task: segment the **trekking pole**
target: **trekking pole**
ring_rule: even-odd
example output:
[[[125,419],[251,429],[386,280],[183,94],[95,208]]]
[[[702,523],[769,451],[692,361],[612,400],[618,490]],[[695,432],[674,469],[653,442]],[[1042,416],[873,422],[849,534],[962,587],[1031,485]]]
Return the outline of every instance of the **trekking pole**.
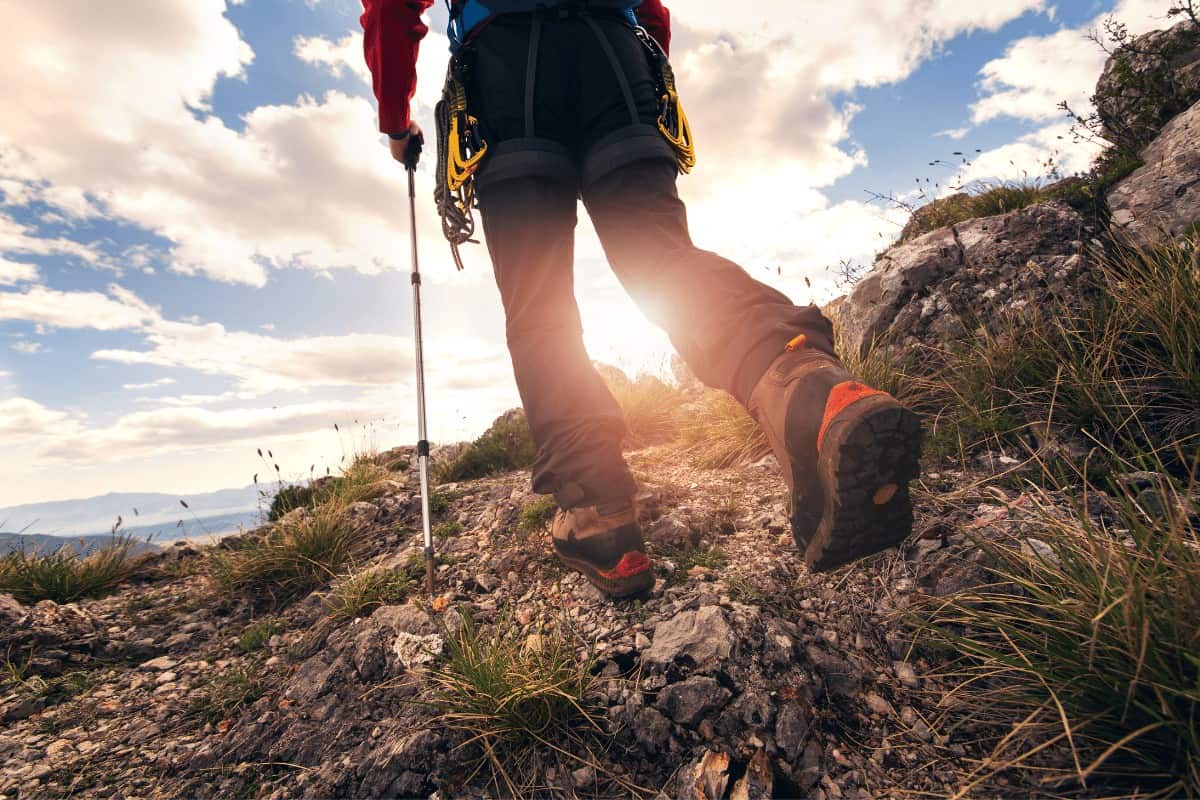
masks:
[[[420,136],[410,136],[405,152],[404,162],[408,178],[408,191],[410,203],[411,254],[412,260],[411,283],[413,291],[413,312],[415,339],[417,390],[418,435],[419,439],[417,446],[427,590],[432,598],[435,593],[435,557],[431,527],[428,472],[429,446],[427,435],[420,290],[421,280],[419,265],[416,217],[415,173],[420,154],[422,142]]]

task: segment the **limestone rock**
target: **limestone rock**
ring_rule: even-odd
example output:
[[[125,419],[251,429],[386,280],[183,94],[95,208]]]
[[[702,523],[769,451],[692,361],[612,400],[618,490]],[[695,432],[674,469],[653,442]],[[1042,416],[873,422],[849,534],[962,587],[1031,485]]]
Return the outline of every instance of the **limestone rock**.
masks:
[[[706,606],[697,610],[684,612],[660,624],[655,631],[651,646],[646,652],[644,657],[647,662],[665,665],[678,661],[702,670],[714,667],[731,656],[735,640],[735,635],[722,610],[715,606]]]
[[[1093,100],[1106,137],[1111,141],[1134,152],[1152,140],[1168,121],[1200,99],[1200,32],[1191,21],[1183,21],[1168,29],[1150,32],[1133,40],[1130,45],[1119,49],[1110,57],[1098,82]]]
[[[1045,308],[1049,299],[1059,297],[1072,303],[1083,290],[1087,265],[1080,251],[1084,220],[1078,212],[1063,203],[1045,202],[1005,214],[965,221],[893,246],[880,257],[873,270],[856,285],[841,309],[841,336],[850,349],[865,354],[875,342],[905,350],[917,344],[939,345],[957,340],[978,324],[1000,329],[1010,313]]]
[[[1152,245],[1168,237],[1176,237],[1197,232],[1200,219],[1200,102],[1169,122],[1158,136],[1142,153],[1144,164],[1107,193],[1107,200],[1112,213],[1113,224],[1127,233],[1134,242],[1143,245]]]

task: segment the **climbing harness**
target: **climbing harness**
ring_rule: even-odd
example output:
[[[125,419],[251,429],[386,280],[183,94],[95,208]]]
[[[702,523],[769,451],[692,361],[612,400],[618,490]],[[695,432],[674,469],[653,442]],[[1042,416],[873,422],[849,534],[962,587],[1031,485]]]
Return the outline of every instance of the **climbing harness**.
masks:
[[[475,193],[474,174],[488,151],[488,145],[481,132],[479,120],[467,112],[466,85],[469,63],[465,50],[452,55],[442,98],[435,108],[438,158],[435,187],[435,203],[442,221],[443,232],[450,245],[457,270],[463,269],[459,247],[464,243],[473,242]]]
[[[677,91],[674,73],[665,50],[644,28],[637,26],[635,30],[636,35],[646,48],[649,60],[656,77],[656,95],[658,99],[658,128],[675,153],[679,170],[686,175],[696,166],[695,144],[691,128]]]
[[[631,9],[637,4],[620,0],[593,0],[586,6],[563,2],[560,14],[575,13],[593,31],[615,74],[630,116],[630,125],[616,130],[596,142],[580,163],[561,143],[537,137],[534,127],[539,47],[545,15],[552,3],[527,0],[472,0],[451,5],[451,26],[457,33],[441,99],[435,109],[438,156],[434,199],[457,269],[464,269],[459,247],[474,240],[477,184],[491,184],[524,176],[581,182],[584,187],[615,170],[636,161],[651,159],[672,160],[683,174],[696,166],[696,150],[690,125],[678,94],[674,74],[665,51],[645,29],[636,25]],[[463,40],[470,29],[499,14],[522,10],[528,5],[533,11],[525,73],[524,112],[524,137],[503,141],[490,151],[480,120],[470,113],[467,92],[474,63],[473,46]],[[629,77],[594,12],[607,10],[619,12],[644,47],[654,80],[659,115],[656,125],[641,122]]]

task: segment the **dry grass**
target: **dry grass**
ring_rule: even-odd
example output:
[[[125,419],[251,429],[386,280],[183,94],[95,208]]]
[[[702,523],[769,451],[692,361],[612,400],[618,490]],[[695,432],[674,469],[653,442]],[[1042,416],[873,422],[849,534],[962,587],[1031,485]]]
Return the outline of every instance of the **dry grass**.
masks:
[[[1144,453],[1170,460],[1175,449],[1191,455],[1200,443],[1200,274],[1196,248],[1185,244],[1153,249],[1124,248],[1097,261],[1097,298],[1093,306],[1081,309],[1062,307],[1014,317],[989,332],[980,331],[948,346],[924,346],[886,376],[887,344],[870,352],[862,365],[848,358],[848,365],[922,412],[934,429],[929,441],[932,452],[989,447],[1038,451],[1057,430],[1070,432],[1133,459]]]
[[[962,655],[950,676],[956,680],[953,724],[963,729],[981,726],[992,750],[961,788],[960,796],[971,797],[981,784],[1013,770],[1049,789],[1121,797],[1200,797],[1200,520],[1196,500],[1198,488],[1194,477],[1182,484],[1163,476],[1153,488],[1163,508],[1153,507],[1131,488],[1120,491],[1118,520],[1107,528],[1088,518],[1083,497],[1074,513],[1065,513],[1039,493],[1038,522],[1011,542],[982,541],[994,583],[925,604],[925,635]]]
[[[654,376],[642,375],[631,381],[613,369],[607,376],[608,387],[621,408],[626,426],[625,447],[635,449],[672,441],[677,437],[681,423],[681,407],[685,398],[679,390]]]
[[[1124,248],[1098,263],[1098,303],[1085,310],[1062,309],[1036,320],[1015,320],[1002,334],[980,334],[954,348],[925,352],[924,370],[911,378],[911,397],[957,438],[960,447],[1014,445],[1024,446],[1032,467],[1022,488],[1038,501],[1038,514],[1012,541],[981,540],[992,583],[924,605],[926,640],[958,654],[947,722],[990,743],[990,753],[960,790],[968,798],[998,776],[1039,783],[1039,791],[1122,797],[1199,797],[1200,789],[1200,488],[1195,477],[1200,458],[1200,267],[1194,242],[1153,249]],[[1057,430],[1073,432],[1093,449],[1088,459],[1067,460],[1039,448]],[[1155,485],[1138,491],[1112,477],[1134,471],[1150,471]],[[1088,516],[1089,497],[1112,506],[1106,516]],[[1049,498],[1076,495],[1076,509],[1064,511]]]
[[[242,593],[277,603],[293,600],[326,583],[343,569],[350,561],[357,532],[347,521],[342,508],[330,503],[303,514],[289,517],[277,524],[260,538],[248,539],[238,548],[228,552],[214,551],[211,562],[212,574],[218,585],[226,591]]]
[[[603,776],[605,771],[595,754],[605,735],[599,723],[599,711],[593,700],[597,679],[591,672],[592,657],[578,654],[574,638],[562,625],[530,638],[510,619],[480,631],[468,615],[458,633],[447,633],[447,655],[429,672],[430,704],[438,712],[438,724],[467,735],[462,748],[480,752],[468,783],[483,771],[492,790],[500,796],[534,796],[547,789],[544,783],[548,769],[561,765],[573,770],[589,764]],[[637,788],[624,784],[619,793],[627,796]]]
[[[371,611],[381,606],[401,603],[406,600],[416,583],[404,572],[372,569],[347,575],[341,579],[325,598],[325,604],[333,616],[352,619],[369,615]]]
[[[133,554],[134,541],[128,537],[115,535],[110,543],[85,556],[80,556],[68,545],[47,554],[22,549],[0,558],[0,593],[10,594],[20,602],[32,604],[47,598],[61,604],[101,596],[109,593],[138,572],[145,559]]]
[[[758,425],[737,400],[723,392],[708,390],[699,398],[689,403],[682,417],[680,440],[683,454],[698,467],[706,469],[717,469],[755,461],[770,453],[770,446]]]

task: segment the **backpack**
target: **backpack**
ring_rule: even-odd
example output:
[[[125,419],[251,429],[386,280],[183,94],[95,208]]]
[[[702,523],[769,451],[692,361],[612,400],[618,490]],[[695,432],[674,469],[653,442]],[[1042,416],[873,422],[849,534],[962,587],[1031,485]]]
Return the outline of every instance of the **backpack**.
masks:
[[[562,6],[584,7],[594,9],[613,10],[626,13],[633,25],[638,24],[633,10],[641,4],[641,0],[445,0],[451,16],[447,32],[453,49],[460,47],[466,40],[471,32],[480,25],[499,15],[514,13],[529,13],[541,8],[549,9]]]

